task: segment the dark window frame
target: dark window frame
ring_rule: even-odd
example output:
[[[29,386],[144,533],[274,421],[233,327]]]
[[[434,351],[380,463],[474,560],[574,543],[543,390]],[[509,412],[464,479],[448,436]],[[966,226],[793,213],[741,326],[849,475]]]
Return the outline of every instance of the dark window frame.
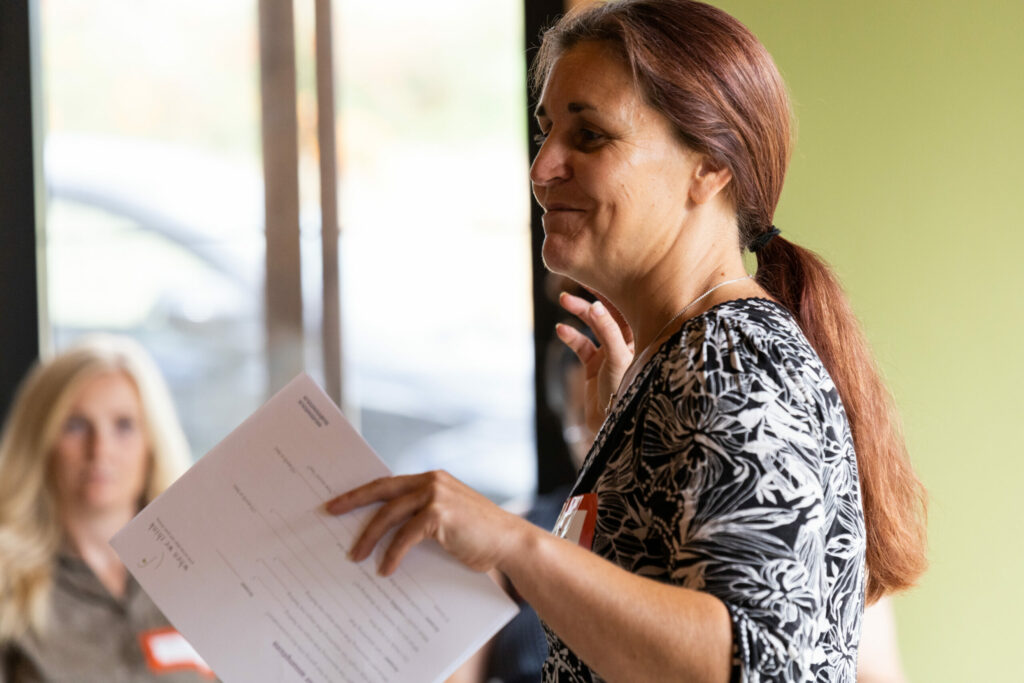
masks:
[[[43,243],[38,236],[42,189],[39,152],[41,135],[38,80],[36,0],[8,0],[0,4],[0,91],[3,101],[0,111],[0,323],[0,415],[6,415],[17,387],[39,354],[41,346],[40,321],[45,319],[40,291],[40,273],[44,267],[40,254]]]
[[[548,399],[545,372],[549,365],[548,357],[556,323],[565,317],[564,312],[546,296],[545,285],[547,271],[542,262],[541,249],[543,243],[542,212],[537,202],[531,201],[531,249],[535,371],[534,381],[536,412],[537,475],[538,493],[547,493],[575,479],[575,472],[562,433],[562,421],[551,407]],[[564,0],[524,0],[525,17],[524,30],[527,66],[528,70],[538,49],[541,32],[565,11]],[[540,131],[532,112],[536,103],[529,90],[529,84],[525,83],[530,114],[527,140],[531,161],[537,152],[535,137]]]

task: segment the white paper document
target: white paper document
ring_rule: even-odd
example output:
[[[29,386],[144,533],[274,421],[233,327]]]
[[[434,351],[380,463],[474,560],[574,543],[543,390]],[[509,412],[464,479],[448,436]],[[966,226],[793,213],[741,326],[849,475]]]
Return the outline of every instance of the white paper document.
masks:
[[[298,682],[392,683],[442,680],[516,614],[517,608],[487,576],[465,569],[430,541],[414,547],[391,578],[375,573],[383,548],[362,563],[354,564],[346,556],[375,507],[334,518],[323,511],[323,503],[336,495],[390,472],[317,385],[302,374],[252,415],[116,535],[111,543],[144,590],[225,683]]]

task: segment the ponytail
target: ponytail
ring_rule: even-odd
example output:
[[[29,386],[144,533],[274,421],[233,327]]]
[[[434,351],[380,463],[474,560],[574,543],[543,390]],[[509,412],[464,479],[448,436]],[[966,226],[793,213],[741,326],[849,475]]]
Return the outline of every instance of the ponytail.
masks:
[[[856,452],[866,530],[867,602],[872,603],[887,593],[911,587],[926,567],[926,492],[911,466],[894,402],[881,377],[866,339],[842,289],[828,265],[815,253],[776,236],[757,250],[757,282],[793,314],[836,385],[849,422]]]

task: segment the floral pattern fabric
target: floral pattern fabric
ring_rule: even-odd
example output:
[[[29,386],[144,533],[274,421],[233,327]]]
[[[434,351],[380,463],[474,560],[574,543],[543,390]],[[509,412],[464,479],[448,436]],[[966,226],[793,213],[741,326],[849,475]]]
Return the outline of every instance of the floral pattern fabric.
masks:
[[[597,493],[598,515],[592,550],[636,575],[713,594],[725,603],[733,623],[733,681],[753,683],[772,681],[854,682],[865,585],[865,536],[856,461],[846,415],[833,382],[789,312],[767,299],[730,300],[688,321],[653,356],[608,417],[591,449],[572,494]],[[546,626],[549,645],[544,681],[571,682],[601,680]]]

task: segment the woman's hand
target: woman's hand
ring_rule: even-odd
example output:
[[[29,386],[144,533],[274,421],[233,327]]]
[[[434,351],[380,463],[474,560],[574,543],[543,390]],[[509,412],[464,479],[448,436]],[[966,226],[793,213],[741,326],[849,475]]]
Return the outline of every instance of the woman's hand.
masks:
[[[382,501],[349,554],[355,562],[365,559],[388,531],[397,528],[378,569],[383,576],[393,573],[409,548],[427,538],[434,538],[447,552],[473,570],[498,569],[572,649],[608,681],[728,680],[732,632],[728,610],[719,599],[709,594],[666,584],[633,574],[584,548],[558,537],[498,507],[445,472],[436,471],[417,475],[381,478],[346,493],[325,504],[330,514],[343,514],[364,505]]]
[[[615,394],[623,377],[634,357],[633,334],[621,316],[608,301],[599,296],[597,301],[590,303],[579,297],[563,292],[559,298],[560,305],[566,310],[576,316],[592,330],[600,343],[600,348],[583,334],[571,326],[564,324],[556,324],[556,334],[579,358],[585,368],[585,381],[584,396],[586,426],[593,433],[597,433],[607,414],[612,398]]]
[[[358,562],[368,557],[384,535],[394,528],[398,528],[380,563],[379,572],[386,576],[393,572],[407,552],[416,544],[428,538],[434,539],[450,554],[469,568],[479,571],[488,571],[498,566],[527,522],[504,510],[444,471],[434,471],[416,475],[380,478],[337,497],[326,504],[326,511],[337,516],[375,502],[385,503],[375,513],[350,552],[351,559]]]

